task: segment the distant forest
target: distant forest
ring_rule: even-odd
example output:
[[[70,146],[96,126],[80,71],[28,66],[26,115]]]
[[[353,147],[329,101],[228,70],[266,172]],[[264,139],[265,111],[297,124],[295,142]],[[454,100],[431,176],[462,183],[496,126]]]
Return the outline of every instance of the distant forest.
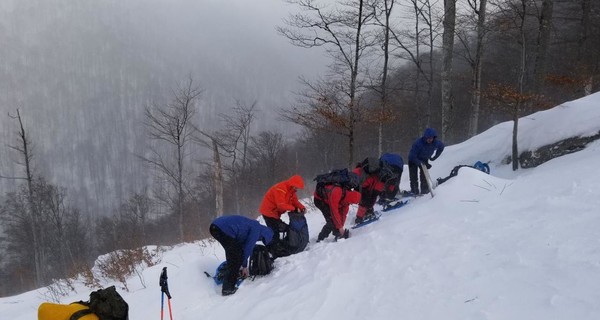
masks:
[[[311,196],[314,176],[332,169],[348,167],[365,158],[387,152],[399,153],[406,161],[411,144],[428,127],[434,127],[447,145],[463,141],[501,122],[509,121],[593,93],[600,89],[600,2],[588,0],[410,0],[290,1],[295,9],[276,26],[280,37],[295,46],[327,53],[329,64],[318,79],[302,78],[302,89],[292,94],[283,79],[262,77],[264,68],[289,68],[273,54],[273,66],[237,65],[214,60],[213,69],[200,69],[194,61],[203,59],[201,48],[179,48],[150,41],[154,37],[170,39],[162,28],[143,29],[148,25],[112,12],[140,11],[136,13],[151,19],[151,10],[140,1],[107,1],[101,6],[90,1],[9,1],[0,12],[0,107],[5,112],[1,121],[4,148],[0,153],[0,186],[5,192],[0,197],[0,296],[10,295],[50,284],[59,279],[87,272],[97,255],[149,245],[170,245],[209,237],[207,227],[217,215],[235,212],[256,218],[263,194],[270,186],[295,174],[303,175],[307,186],[300,196]],[[195,14],[189,14],[168,26],[170,32],[194,24]],[[252,77],[233,83],[216,75],[224,72],[232,76],[251,73]],[[506,155],[516,171],[521,150],[514,146],[517,153]],[[174,56],[179,64],[165,64],[164,56]],[[215,93],[208,88],[229,88]],[[303,128],[291,132],[286,127]]]

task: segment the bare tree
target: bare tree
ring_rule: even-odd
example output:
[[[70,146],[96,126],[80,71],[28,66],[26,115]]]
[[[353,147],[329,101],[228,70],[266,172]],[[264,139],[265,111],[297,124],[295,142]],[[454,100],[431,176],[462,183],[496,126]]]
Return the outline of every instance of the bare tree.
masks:
[[[409,0],[407,6],[413,15],[414,21],[413,30],[398,30],[392,29],[391,34],[394,44],[402,51],[396,55],[401,58],[412,62],[416,68],[413,93],[413,99],[417,116],[416,135],[420,134],[423,128],[431,125],[433,84],[434,64],[434,43],[437,36],[439,26],[436,22],[434,5],[428,0]],[[424,80],[426,85],[426,99],[424,108],[421,107],[422,85],[422,80]],[[428,49],[427,54],[423,53],[424,48]],[[428,58],[424,61],[425,56]]]
[[[183,206],[187,192],[186,187],[187,181],[188,149],[193,141],[194,128],[192,124],[192,119],[195,113],[195,103],[202,93],[200,89],[194,85],[193,80],[190,78],[185,85],[179,87],[175,93],[172,101],[164,106],[156,104],[145,109],[145,124],[152,140],[165,144],[165,148],[151,147],[151,156],[142,156],[141,159],[152,166],[168,183],[174,192],[174,196],[169,196],[169,206],[176,215],[178,219],[179,239],[184,242],[184,221]]]
[[[456,0],[444,0],[444,15],[443,24],[444,28],[442,50],[443,60],[441,74],[442,113],[442,139],[447,141],[447,135],[449,134],[454,106],[453,107],[454,102],[451,75],[452,77],[452,66],[454,41],[456,12]]]
[[[532,92],[535,94],[541,94],[544,87],[544,79],[546,75],[547,53],[550,41],[550,36],[551,26],[553,19],[553,0],[543,0],[541,9],[538,16],[539,25],[538,30],[538,34],[535,49],[535,58],[534,73],[532,82]]]
[[[596,58],[598,54],[596,48],[596,54],[591,52],[592,44],[591,46],[592,39],[590,39],[592,26],[591,13],[592,13],[591,0],[581,0],[581,17],[577,56],[579,71],[586,74],[586,80],[584,83],[584,95],[588,95],[592,93],[594,81],[594,75],[597,75],[600,68],[600,64]]]
[[[371,8],[377,26],[381,27],[382,44],[381,46],[383,53],[383,62],[381,76],[379,82],[379,87],[374,89],[380,94],[380,113],[377,120],[378,124],[378,154],[383,154],[383,127],[385,122],[389,122],[394,120],[390,112],[388,112],[388,105],[389,93],[387,88],[388,84],[389,59],[390,53],[390,47],[391,17],[395,2],[395,0],[381,0],[371,3]]]
[[[33,252],[35,279],[35,286],[43,286],[47,281],[44,270],[46,254],[44,249],[42,237],[43,236],[40,219],[40,213],[34,202],[34,187],[33,160],[32,143],[23,123],[19,109],[16,109],[16,116],[8,116],[17,120],[19,125],[17,144],[8,146],[13,150],[17,151],[21,159],[18,163],[24,167],[25,176],[13,177],[1,177],[11,179],[26,180],[27,184],[27,197],[28,209],[27,213],[30,223],[29,225],[33,247]]]
[[[148,223],[152,200],[146,195],[142,193],[134,193],[126,202],[121,205],[121,214],[130,221],[133,227],[133,234],[130,235],[130,239],[133,240],[133,245],[138,246],[145,245],[147,240],[146,227]]]
[[[290,40],[294,45],[305,48],[324,47],[333,60],[330,66],[332,72],[330,76],[339,80],[328,81],[337,85],[337,89],[345,94],[344,100],[337,100],[337,108],[335,118],[342,116],[346,118],[345,134],[348,139],[348,162],[350,166],[354,161],[354,145],[356,124],[360,121],[359,112],[360,106],[357,100],[357,92],[360,87],[359,70],[361,59],[368,49],[374,45],[374,38],[363,28],[372,17],[372,12],[365,12],[365,0],[359,0],[342,1],[331,9],[324,5],[318,5],[316,0],[288,0],[288,2],[299,6],[302,12],[293,15],[284,21],[288,27],[277,27],[278,32]],[[291,121],[306,126],[306,122],[301,119],[303,114],[315,112],[314,107],[315,103],[293,111],[294,115],[286,118]]]
[[[252,137],[252,144],[250,150],[250,154],[252,158],[252,162],[260,166],[257,169],[261,171],[255,176],[260,177],[265,177],[268,179],[262,183],[266,186],[270,186],[277,182],[284,165],[284,154],[287,149],[283,136],[281,133],[269,131],[263,131],[256,137]]]
[[[457,37],[464,48],[465,53],[464,57],[471,67],[472,71],[471,84],[471,110],[469,120],[469,128],[468,135],[471,137],[478,133],[481,98],[482,57],[484,53],[485,37],[489,30],[486,26],[486,14],[487,0],[468,0],[469,7],[475,18],[475,44],[473,49],[471,43],[472,35],[469,26],[473,24],[470,16],[466,16],[466,21],[461,25],[460,29],[457,33]]]
[[[238,100],[236,106],[233,110],[233,115],[223,114],[220,115],[225,123],[225,129],[219,134],[222,138],[224,147],[227,153],[227,156],[231,158],[230,171],[230,175],[234,180],[233,188],[234,190],[236,211],[240,212],[241,207],[246,205],[246,193],[240,193],[241,184],[244,183],[242,175],[246,173],[248,162],[248,149],[251,137],[251,130],[253,121],[255,117],[255,112],[257,101],[253,101],[249,106]]]

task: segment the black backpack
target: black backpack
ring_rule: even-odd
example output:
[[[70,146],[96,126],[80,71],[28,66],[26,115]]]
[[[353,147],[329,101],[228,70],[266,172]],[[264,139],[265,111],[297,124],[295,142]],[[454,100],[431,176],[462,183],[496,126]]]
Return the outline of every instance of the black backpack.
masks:
[[[359,162],[356,166],[362,168],[365,173],[370,175],[373,174],[377,174],[380,172],[381,166],[381,161],[377,158],[372,157],[368,157],[363,160],[363,161]]]
[[[70,320],[76,320],[88,314],[93,313],[101,320],[128,320],[128,305],[123,298],[119,295],[114,286],[110,286],[110,287],[92,292],[90,295],[90,300],[87,302],[80,301],[76,303],[88,306],[89,309],[85,309],[75,312],[70,318]]]
[[[249,267],[249,274],[252,276],[263,275],[267,275],[272,271],[273,267],[273,260],[269,251],[264,245],[257,244],[254,248],[252,254],[250,258]]]
[[[355,173],[347,171],[349,170],[345,168],[344,169],[334,170],[328,173],[317,175],[313,180],[317,182],[316,191],[319,196],[324,197],[325,185],[336,185],[344,188],[345,189],[354,189],[358,188],[360,184],[359,177]]]

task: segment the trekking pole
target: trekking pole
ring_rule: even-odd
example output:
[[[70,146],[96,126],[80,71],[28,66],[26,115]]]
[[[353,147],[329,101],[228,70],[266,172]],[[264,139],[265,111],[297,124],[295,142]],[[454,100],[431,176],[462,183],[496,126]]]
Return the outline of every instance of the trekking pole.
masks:
[[[172,311],[170,302],[171,298],[170,291],[169,293],[167,278],[168,280],[167,271],[167,267],[163,267],[162,273],[161,273],[160,277],[159,284],[161,288],[161,320],[163,320],[164,300],[165,293],[168,299],[168,307],[169,311],[170,319],[173,320]]]
[[[421,168],[426,178],[429,188],[428,188],[432,198],[434,197],[433,189],[434,187],[432,183],[431,176],[430,178],[429,172],[425,164],[421,163]]]

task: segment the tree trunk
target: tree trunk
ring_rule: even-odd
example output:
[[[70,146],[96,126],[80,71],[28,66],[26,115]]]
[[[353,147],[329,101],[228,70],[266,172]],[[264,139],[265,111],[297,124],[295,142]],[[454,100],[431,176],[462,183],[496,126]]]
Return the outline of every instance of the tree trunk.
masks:
[[[218,149],[217,141],[214,139],[212,139],[213,148],[214,172],[215,197],[215,202],[216,216],[218,217],[223,215],[224,208],[223,199],[223,179],[222,166]]]
[[[17,115],[16,117],[19,123],[19,137],[21,140],[21,147],[14,147],[14,149],[20,152],[23,158],[23,162],[25,169],[28,192],[28,201],[31,226],[32,244],[34,252],[35,284],[36,287],[40,287],[44,285],[46,280],[44,268],[45,262],[45,253],[41,238],[41,230],[39,212],[34,202],[34,195],[33,176],[31,162],[33,157],[31,153],[29,140],[27,136],[19,110],[17,108]]]
[[[444,15],[443,24],[444,28],[443,37],[443,45],[442,49],[443,55],[443,63],[441,73],[442,114],[442,140],[446,140],[449,133],[453,110],[453,103],[452,82],[451,78],[452,74],[452,64],[455,26],[456,10],[456,0],[444,0]]]
[[[520,103],[516,103],[515,106],[513,114],[513,123],[512,146],[512,167],[513,171],[514,171],[518,170],[519,166],[518,140],[518,133],[519,113]]]
[[[357,27],[355,41],[354,59],[351,70],[350,93],[350,115],[348,133],[349,161],[350,168],[354,162],[354,130],[357,120],[356,109],[357,107],[355,99],[357,83],[358,72],[360,52],[360,39],[362,27],[363,6],[363,0],[359,0]]]
[[[388,8],[388,0],[384,0],[385,18],[383,51],[384,53],[384,57],[383,70],[381,82],[381,116],[379,120],[378,137],[378,151],[380,155],[383,153],[383,123],[384,121],[383,116],[387,108],[387,84],[389,56],[389,49],[390,27],[390,16],[394,1],[390,2]]]
[[[536,46],[536,52],[534,76],[532,90],[534,94],[540,94],[543,92],[544,84],[544,80],[546,73],[546,64],[547,52],[549,44],[550,34],[550,30],[553,14],[553,0],[543,0],[539,23],[539,28]]]
[[[477,27],[477,38],[476,49],[473,73],[472,84],[471,110],[469,132],[469,137],[475,136],[478,132],[478,123],[480,111],[481,89],[482,60],[483,52],[483,44],[485,33],[486,10],[487,0],[481,0],[479,9]]]
[[[579,41],[578,64],[581,70],[597,69],[594,71],[597,71],[598,66],[598,62],[591,62],[589,58],[590,55],[589,50],[589,42],[590,22],[591,0],[582,0],[581,4],[582,10],[582,14],[580,30]],[[593,74],[596,72],[591,72],[587,79],[584,83],[583,91],[585,96],[590,95],[593,89]],[[595,64],[594,68],[589,64]]]

